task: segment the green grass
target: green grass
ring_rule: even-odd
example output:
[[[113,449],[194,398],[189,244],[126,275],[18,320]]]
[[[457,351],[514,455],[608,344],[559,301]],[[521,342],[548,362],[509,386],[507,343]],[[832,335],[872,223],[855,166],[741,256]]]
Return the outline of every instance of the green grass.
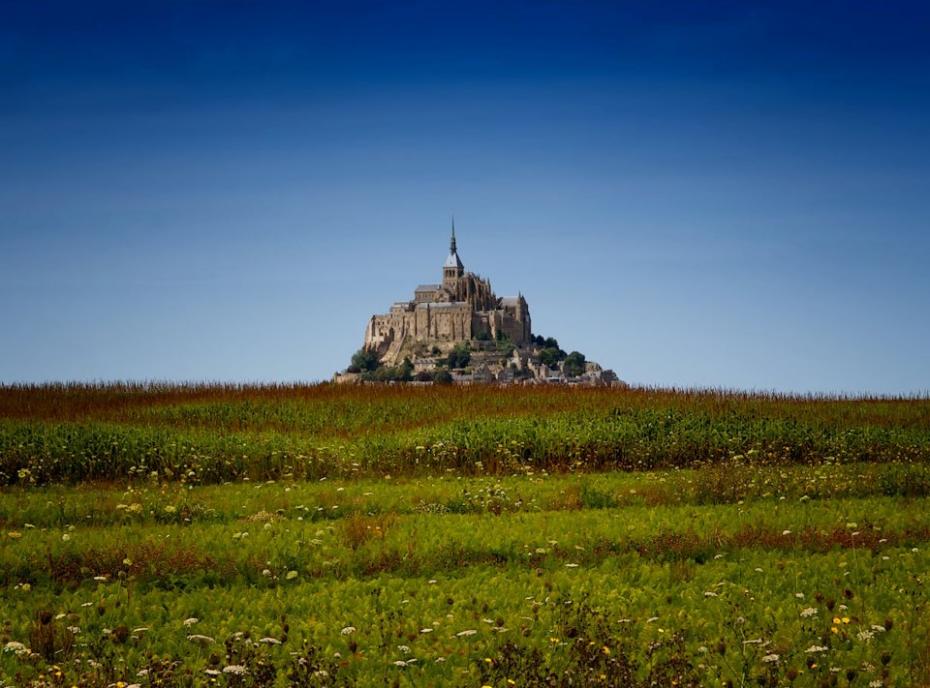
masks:
[[[930,683],[930,622],[925,581],[930,561],[930,426],[926,401],[818,399],[647,391],[354,388],[236,388],[195,387],[0,389],[0,459],[7,485],[0,490],[0,686],[409,686],[614,686],[685,685],[912,686]]]
[[[930,400],[841,400],[639,390],[334,388],[326,385],[317,387],[234,389],[210,386],[162,390],[107,388],[0,388],[0,485],[157,478],[207,484],[243,480],[344,478],[423,475],[507,475],[515,472],[633,470],[691,467],[751,454],[757,462],[785,464],[831,462],[920,462],[930,456]]]

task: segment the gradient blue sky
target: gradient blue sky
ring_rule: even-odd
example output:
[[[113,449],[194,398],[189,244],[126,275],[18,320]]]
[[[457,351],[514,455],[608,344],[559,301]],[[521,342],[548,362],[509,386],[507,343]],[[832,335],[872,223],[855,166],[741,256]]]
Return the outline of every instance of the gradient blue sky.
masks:
[[[890,2],[658,3],[495,2],[315,3],[170,1],[105,3],[28,1],[0,7],[0,381],[131,379],[284,381],[326,378],[360,346],[367,317],[440,276],[453,210],[465,267],[490,277],[499,295],[526,294],[536,332],[555,337],[636,383],[809,391],[925,392],[930,389],[930,15],[927,4]]]

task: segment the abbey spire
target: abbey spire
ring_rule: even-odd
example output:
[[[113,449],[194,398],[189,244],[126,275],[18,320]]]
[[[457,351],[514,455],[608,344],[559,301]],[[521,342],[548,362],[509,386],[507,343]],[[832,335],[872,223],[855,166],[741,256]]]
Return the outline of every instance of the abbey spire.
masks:
[[[457,244],[455,235],[454,216],[452,217],[452,229],[450,241],[450,252],[443,266],[443,285],[450,287],[454,289],[457,280],[463,276],[464,272],[464,266],[457,253]]]

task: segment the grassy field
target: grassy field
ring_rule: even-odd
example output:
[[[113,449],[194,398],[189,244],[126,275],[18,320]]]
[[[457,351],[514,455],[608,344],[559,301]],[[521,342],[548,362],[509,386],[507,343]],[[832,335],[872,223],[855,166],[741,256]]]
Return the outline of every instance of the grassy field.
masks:
[[[917,686],[930,684],[930,622],[925,581],[930,562],[930,400],[836,399],[639,389],[157,386],[0,387],[0,686],[705,686]]]

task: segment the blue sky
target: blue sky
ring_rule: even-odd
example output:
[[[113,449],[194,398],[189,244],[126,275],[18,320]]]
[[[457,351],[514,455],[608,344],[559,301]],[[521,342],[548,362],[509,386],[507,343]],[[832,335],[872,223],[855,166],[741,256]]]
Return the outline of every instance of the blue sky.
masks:
[[[281,3],[170,1],[123,3],[28,2],[2,5],[0,44],[0,381],[147,379],[277,381],[325,379],[360,346],[367,317],[440,276],[453,211],[465,267],[490,277],[498,295],[526,294],[537,333],[555,337],[636,383],[803,391],[904,393],[930,391],[930,9],[918,3],[521,3]]]

